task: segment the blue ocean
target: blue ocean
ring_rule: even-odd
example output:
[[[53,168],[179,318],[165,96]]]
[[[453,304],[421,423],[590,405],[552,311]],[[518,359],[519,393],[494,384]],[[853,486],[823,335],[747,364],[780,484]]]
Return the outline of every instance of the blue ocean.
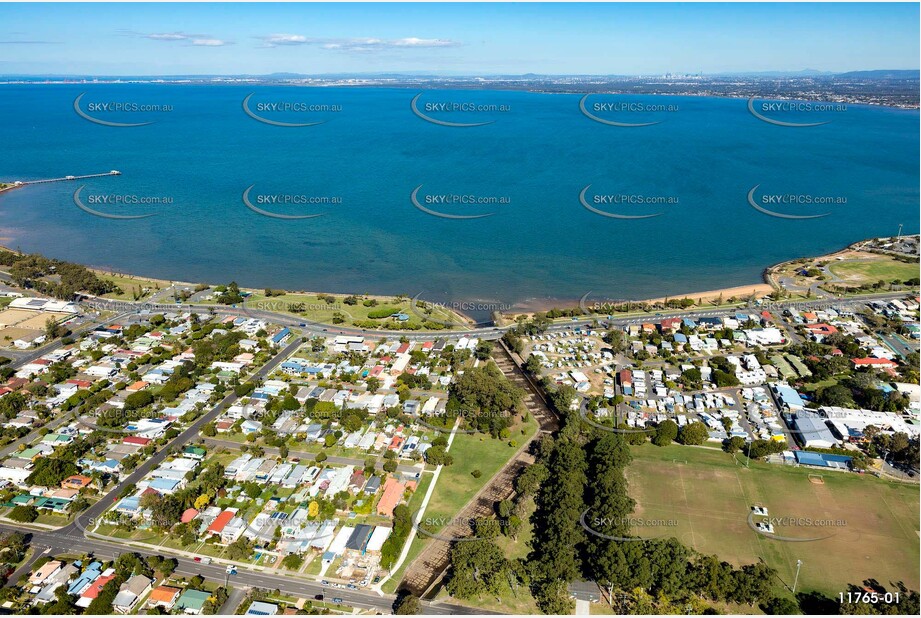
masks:
[[[866,237],[919,232],[919,112],[857,105],[795,118],[827,124],[793,128],[762,121],[749,112],[745,100],[697,97],[617,97],[593,94],[583,107],[599,118],[640,126],[619,126],[592,119],[579,108],[583,96],[483,90],[427,91],[366,87],[128,84],[11,85],[0,87],[0,182],[120,171],[122,175],[28,186],[0,194],[0,237],[7,246],[100,267],[166,279],[314,291],[418,295],[434,301],[483,301],[534,306],[581,298],[639,299],[760,282],[765,266],[796,257],[826,253]],[[116,220],[102,215],[153,216]]]

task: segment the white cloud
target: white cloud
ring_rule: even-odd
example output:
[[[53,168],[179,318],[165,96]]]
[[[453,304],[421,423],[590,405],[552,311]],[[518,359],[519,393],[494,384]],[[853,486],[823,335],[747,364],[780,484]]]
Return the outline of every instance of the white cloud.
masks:
[[[194,34],[181,32],[137,34],[139,36],[153,40],[171,42],[183,42],[192,46],[215,47],[224,46],[232,43],[221,39],[214,38],[206,34]]]
[[[287,34],[274,34],[260,37],[267,47],[298,45],[302,45],[311,42],[307,37],[301,35]]]
[[[207,38],[201,39],[194,39],[191,41],[191,45],[196,46],[201,46],[214,47],[223,46],[228,44],[228,42],[219,39]]]
[[[454,41],[442,39],[423,39],[412,37],[408,38],[398,39],[392,42],[393,45],[397,47],[452,47],[458,45]]]
[[[170,41],[180,40],[184,40],[188,39],[190,35],[182,34],[184,33],[154,33],[143,35],[146,38],[157,40]]]
[[[430,39],[411,37],[390,40],[370,37],[337,39],[331,38],[310,38],[302,35],[288,34],[272,34],[257,38],[263,41],[265,47],[291,46],[302,45],[316,45],[322,49],[334,51],[359,52],[385,51],[389,50],[402,49],[441,48],[459,46],[460,42],[444,39]]]

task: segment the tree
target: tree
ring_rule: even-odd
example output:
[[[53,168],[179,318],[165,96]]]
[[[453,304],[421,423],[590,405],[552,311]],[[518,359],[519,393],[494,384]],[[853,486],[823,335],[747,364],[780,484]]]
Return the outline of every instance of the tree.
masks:
[[[531,551],[528,559],[533,565],[534,577],[542,588],[548,588],[558,581],[573,581],[580,573],[579,547],[585,539],[585,532],[580,523],[580,516],[584,509],[584,490],[587,483],[585,454],[580,444],[573,439],[565,438],[558,441],[551,454],[547,466],[549,474],[536,499],[537,507],[532,518],[534,527]]]
[[[425,458],[427,462],[433,465],[445,465],[445,466],[453,464],[453,456],[452,456],[446,452],[445,447],[439,446],[431,446],[425,453]]]
[[[7,516],[8,518],[18,522],[27,523],[35,522],[39,515],[38,511],[33,505],[16,505]]]
[[[732,454],[742,450],[745,446],[746,443],[743,437],[737,436],[733,436],[724,443],[723,448],[726,452]]]
[[[547,470],[546,466],[538,462],[527,467],[515,480],[515,489],[518,494],[522,496],[530,496],[536,494],[549,475],[549,471]]]
[[[480,340],[475,349],[474,356],[478,359],[482,361],[486,360],[490,357],[492,350],[493,346],[493,342],[488,340]]]
[[[125,410],[131,411],[139,409],[149,405],[154,402],[154,396],[148,391],[142,390],[131,394],[126,397],[124,406]]]
[[[767,615],[793,615],[801,613],[799,606],[796,602],[788,598],[782,597],[773,597],[760,607]]]
[[[502,551],[493,541],[482,539],[461,543],[456,543],[451,550],[451,561],[452,569],[451,576],[447,584],[447,590],[453,596],[464,599],[471,598],[484,593],[498,594],[503,584],[508,583],[505,575],[507,563]]]
[[[622,352],[626,349],[625,334],[623,331],[614,329],[607,331],[603,337],[604,342],[608,344],[614,353]]]
[[[695,421],[680,428],[678,432],[678,440],[681,444],[688,445],[701,445],[709,438],[709,432],[706,425],[699,421]]]
[[[79,473],[80,469],[75,464],[56,457],[41,457],[35,464],[30,475],[25,479],[29,484],[47,487],[59,487],[61,483],[65,478]]]
[[[678,434],[678,426],[674,421],[666,420],[658,424],[652,440],[653,444],[660,446],[666,446],[672,443],[676,438]]]
[[[291,570],[298,570],[302,566],[303,562],[303,557],[298,554],[289,554],[282,560],[281,565],[285,568]]]
[[[398,597],[394,605],[394,613],[397,615],[411,615],[418,614],[421,607],[419,598],[404,591],[401,596]]]
[[[249,558],[252,552],[252,547],[250,541],[244,537],[241,537],[226,547],[227,556],[230,560],[237,561]]]

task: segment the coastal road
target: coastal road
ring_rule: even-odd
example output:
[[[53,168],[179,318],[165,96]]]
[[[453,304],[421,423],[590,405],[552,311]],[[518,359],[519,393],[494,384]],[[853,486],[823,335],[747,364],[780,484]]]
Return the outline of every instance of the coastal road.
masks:
[[[192,311],[207,314],[249,317],[299,329],[307,336],[324,336],[347,335],[369,337],[405,337],[410,341],[450,340],[465,337],[475,337],[481,339],[498,339],[508,330],[514,329],[516,325],[492,326],[444,331],[429,331],[423,332],[376,330],[345,328],[311,322],[291,315],[250,308],[217,305],[144,303],[137,302],[137,311],[146,310],[154,312],[173,311]],[[862,295],[858,297],[852,297],[773,302],[766,302],[759,306],[712,309],[702,308],[690,311],[680,310],[670,310],[618,317],[614,314],[610,320],[602,315],[593,315],[548,325],[546,330],[551,332],[589,326],[597,322],[603,322],[611,326],[622,326],[660,320],[665,317],[687,317],[691,318],[728,316],[743,311],[764,311],[777,312],[789,307],[804,310],[866,302],[872,300],[900,299],[910,293],[904,291]],[[107,299],[93,299],[95,307],[105,303]],[[118,306],[120,310],[124,309],[126,301],[119,301]]]

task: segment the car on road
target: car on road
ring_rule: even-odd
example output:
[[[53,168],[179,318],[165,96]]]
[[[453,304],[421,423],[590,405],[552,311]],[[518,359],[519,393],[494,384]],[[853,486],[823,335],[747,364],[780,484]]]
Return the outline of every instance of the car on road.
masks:
[[[334,597],[333,600],[334,603],[339,604],[343,603],[343,599],[338,597]]]
[[[323,601],[325,597],[324,596],[323,594],[316,594],[314,597],[314,599],[319,601]]]

